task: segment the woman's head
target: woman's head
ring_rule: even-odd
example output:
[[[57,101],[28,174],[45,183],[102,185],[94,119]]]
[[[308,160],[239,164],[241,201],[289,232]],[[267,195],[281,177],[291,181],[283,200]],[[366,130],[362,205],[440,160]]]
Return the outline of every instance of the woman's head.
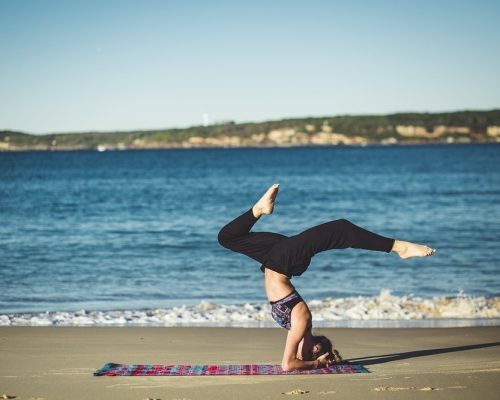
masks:
[[[312,335],[312,359],[315,360],[324,354],[329,353],[329,357],[328,358],[335,362],[339,362],[342,361],[342,357],[340,355],[337,350],[334,349],[331,341],[325,336],[319,335],[318,336]]]
[[[332,354],[332,351],[333,347],[331,341],[325,336],[314,336],[313,334],[312,339],[312,359],[315,360],[322,355],[326,353],[328,353]]]

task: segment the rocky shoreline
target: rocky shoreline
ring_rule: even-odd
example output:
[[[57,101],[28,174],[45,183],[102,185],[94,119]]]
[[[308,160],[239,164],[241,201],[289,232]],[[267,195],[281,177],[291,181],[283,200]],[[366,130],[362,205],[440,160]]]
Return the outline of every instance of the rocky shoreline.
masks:
[[[180,129],[122,132],[96,132],[37,135],[11,131],[0,131],[0,152],[19,151],[57,151],[90,150],[102,151],[113,150],[189,148],[291,147],[318,146],[414,145],[435,144],[500,143],[500,110],[489,112],[479,112],[440,114],[393,115],[377,117],[333,117],[329,119],[311,119],[272,121],[260,123],[237,124],[229,123]],[[426,124],[412,124],[403,122],[422,120]],[[448,119],[448,124],[438,123]]]

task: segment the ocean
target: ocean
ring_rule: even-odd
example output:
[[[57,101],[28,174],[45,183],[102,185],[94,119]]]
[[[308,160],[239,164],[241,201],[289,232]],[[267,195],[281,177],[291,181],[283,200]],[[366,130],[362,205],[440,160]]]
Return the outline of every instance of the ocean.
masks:
[[[395,255],[351,249],[324,252],[314,257],[307,272],[291,281],[309,304],[316,322],[331,327],[355,321],[402,321],[467,320],[469,324],[498,323],[500,314],[500,145],[463,145],[201,149],[0,153],[0,325],[182,325],[273,326],[263,288],[263,278],[257,262],[219,246],[216,235],[222,226],[253,205],[273,182],[281,185],[273,215],[261,217],[254,229],[292,235],[326,221],[343,218],[385,236],[427,244],[438,249],[435,256],[404,261]]]

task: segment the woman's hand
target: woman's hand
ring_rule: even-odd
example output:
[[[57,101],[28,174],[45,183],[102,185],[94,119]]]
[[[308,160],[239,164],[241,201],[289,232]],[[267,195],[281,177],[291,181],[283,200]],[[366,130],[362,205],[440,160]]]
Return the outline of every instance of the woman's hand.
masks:
[[[329,365],[330,360],[329,357],[330,353],[326,353],[317,358],[317,367],[320,368],[328,367]]]

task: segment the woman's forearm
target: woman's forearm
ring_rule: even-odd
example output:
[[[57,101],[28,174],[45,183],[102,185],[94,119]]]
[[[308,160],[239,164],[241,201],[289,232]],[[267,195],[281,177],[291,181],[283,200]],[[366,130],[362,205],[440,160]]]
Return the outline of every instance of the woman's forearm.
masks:
[[[319,363],[317,360],[311,361],[305,361],[298,359],[294,359],[282,364],[282,369],[285,371],[297,370],[314,369],[319,368]]]

